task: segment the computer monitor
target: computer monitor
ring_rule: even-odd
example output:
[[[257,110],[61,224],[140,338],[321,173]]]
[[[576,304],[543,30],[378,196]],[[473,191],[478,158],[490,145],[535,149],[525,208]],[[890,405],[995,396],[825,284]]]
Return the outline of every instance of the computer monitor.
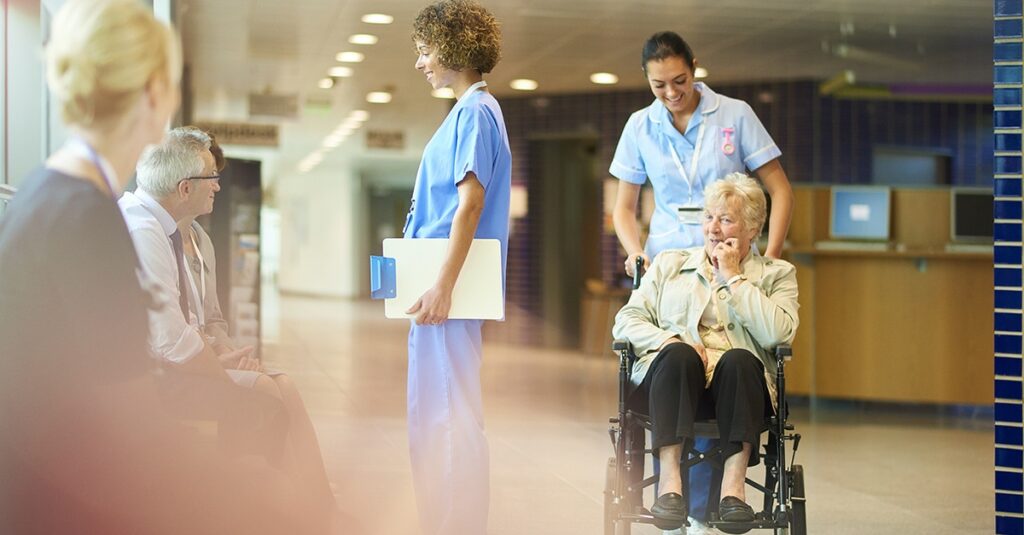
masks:
[[[952,164],[952,154],[942,149],[876,145],[872,150],[872,183],[882,185],[901,185],[914,186],[945,185],[950,183]]]
[[[950,196],[950,239],[952,243],[972,243],[989,244],[993,243],[993,194],[991,189],[979,188],[952,188]]]
[[[889,241],[890,237],[890,220],[891,192],[889,187],[869,186],[833,186],[831,191],[830,235],[833,240]]]

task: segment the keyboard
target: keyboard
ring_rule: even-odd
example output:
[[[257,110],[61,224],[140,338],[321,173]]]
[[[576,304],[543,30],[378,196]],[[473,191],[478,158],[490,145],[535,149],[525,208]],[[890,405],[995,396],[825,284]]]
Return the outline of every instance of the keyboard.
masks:
[[[956,243],[947,243],[944,250],[949,253],[968,254],[993,254],[993,244],[978,244]]]
[[[815,248],[820,250],[837,251],[874,251],[883,252],[891,249],[891,244],[888,242],[871,242],[849,241],[827,240],[825,241],[819,241],[815,243]]]

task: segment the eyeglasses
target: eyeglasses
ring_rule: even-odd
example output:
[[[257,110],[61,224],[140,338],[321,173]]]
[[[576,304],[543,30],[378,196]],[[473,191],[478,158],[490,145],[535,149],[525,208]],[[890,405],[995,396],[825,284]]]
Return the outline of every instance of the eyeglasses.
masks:
[[[192,177],[188,177],[181,180],[219,180],[222,176],[218,174],[218,175],[208,176]]]

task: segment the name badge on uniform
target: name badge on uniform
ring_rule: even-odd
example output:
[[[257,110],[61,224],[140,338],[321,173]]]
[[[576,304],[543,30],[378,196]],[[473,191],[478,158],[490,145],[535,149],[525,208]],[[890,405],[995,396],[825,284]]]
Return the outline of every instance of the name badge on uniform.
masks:
[[[698,225],[702,224],[702,220],[703,208],[698,206],[677,206],[677,214],[680,223],[688,225]]]

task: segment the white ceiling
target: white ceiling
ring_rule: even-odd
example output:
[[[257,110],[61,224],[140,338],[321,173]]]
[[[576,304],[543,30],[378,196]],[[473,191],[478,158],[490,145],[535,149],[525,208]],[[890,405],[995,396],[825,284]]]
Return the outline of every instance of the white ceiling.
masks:
[[[981,0],[483,0],[503,25],[503,59],[488,79],[497,95],[522,94],[508,88],[509,80],[528,77],[540,82],[538,93],[604,90],[590,83],[589,74],[602,70],[620,76],[619,88],[644,88],[638,60],[643,40],[656,31],[669,29],[681,33],[690,43],[702,65],[710,71],[708,82],[793,78],[829,78],[845,68],[855,71],[858,82],[919,82],[986,85],[991,83],[992,3]],[[285,163],[301,159],[353,108],[370,110],[372,126],[384,116],[393,121],[409,120],[407,111],[430,110],[424,120],[435,125],[445,107],[429,96],[429,87],[413,66],[415,60],[409,35],[413,18],[427,1],[397,0],[181,0],[181,28],[195,93],[195,119],[248,120],[244,97],[250,92],[297,93],[304,98],[330,102],[331,110],[287,127],[280,157]],[[343,49],[366,53],[366,62],[354,65],[355,74],[328,91],[315,86]],[[367,91],[393,88],[395,101],[387,105],[369,105],[362,99]],[[365,13],[384,13],[394,16],[394,23],[383,27],[360,22]],[[381,39],[373,46],[350,45],[347,40],[353,33],[373,33]]]

